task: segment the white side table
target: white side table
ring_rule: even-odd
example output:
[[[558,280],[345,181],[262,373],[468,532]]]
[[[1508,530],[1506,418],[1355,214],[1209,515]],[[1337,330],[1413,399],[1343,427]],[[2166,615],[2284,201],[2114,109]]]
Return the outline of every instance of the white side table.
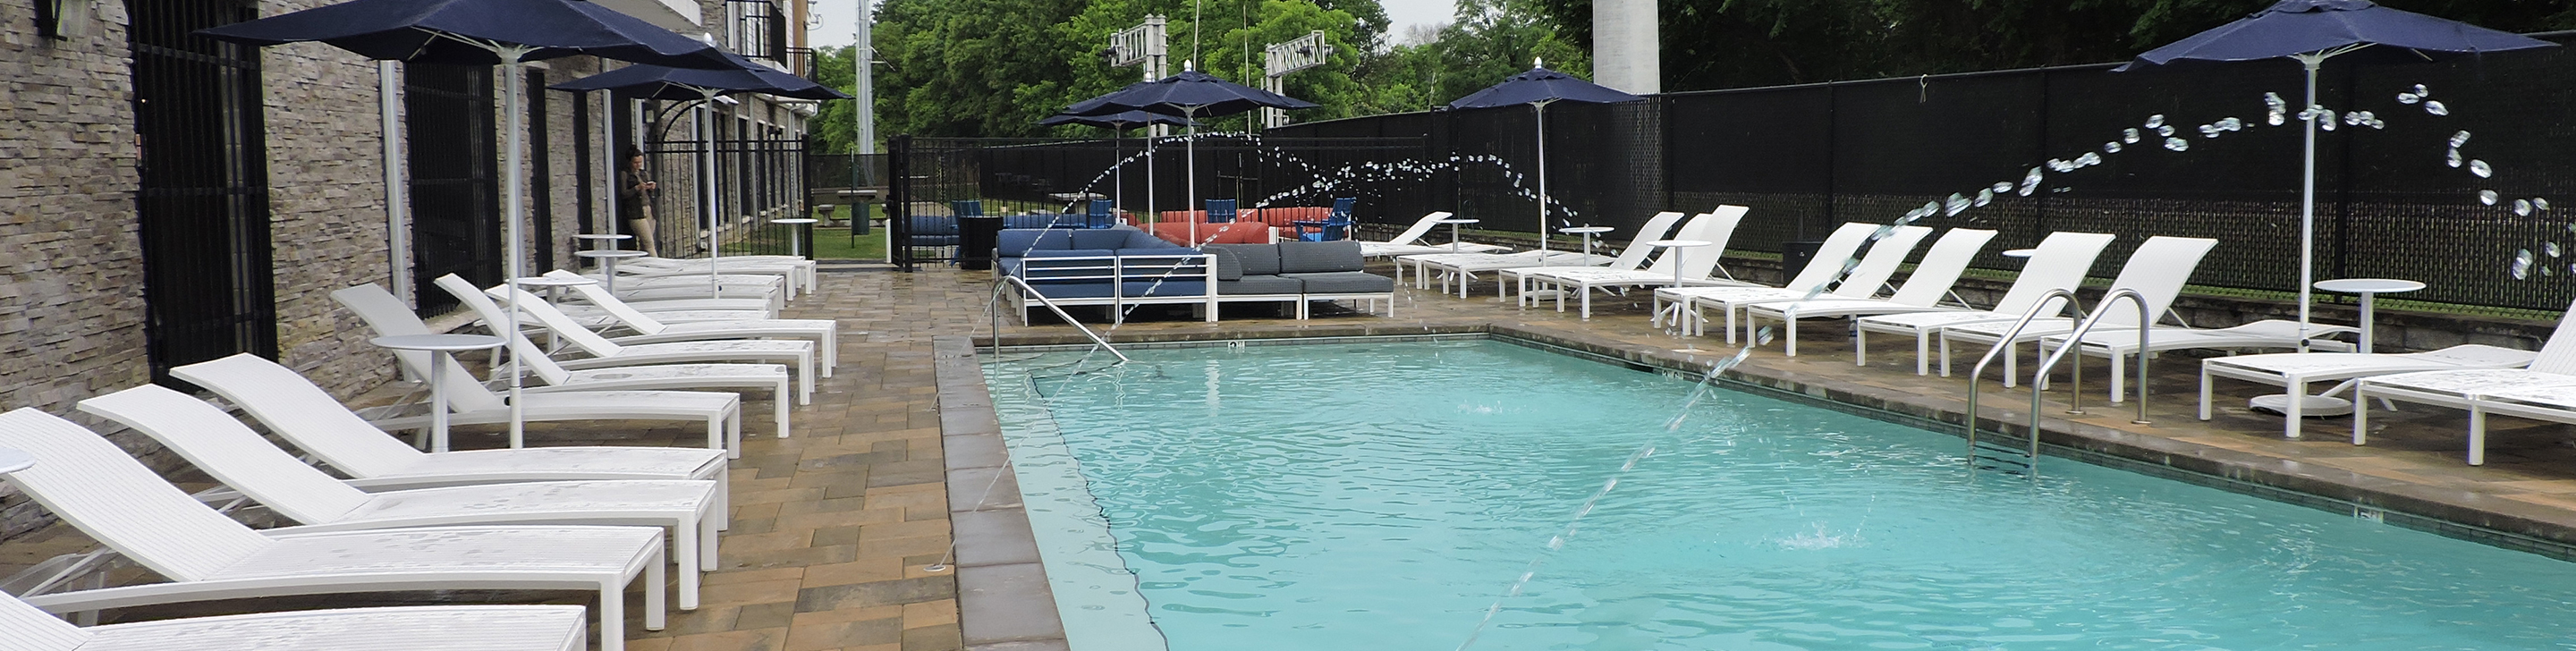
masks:
[[[449,417],[444,387],[446,368],[456,352],[489,349],[503,345],[503,339],[493,336],[445,334],[423,334],[380,337],[369,340],[372,344],[384,348],[399,350],[427,351],[434,353],[429,379],[432,396],[432,423],[431,452],[449,452]]]
[[[1595,235],[1615,231],[1614,227],[1600,226],[1582,226],[1558,229],[1559,233],[1580,235],[1583,239],[1583,255],[1579,264],[1588,264],[1592,262],[1595,248]],[[1520,277],[1519,304],[1524,307],[1530,305],[1540,297],[1560,296],[1566,292],[1562,288],[1537,290],[1532,289],[1527,274]],[[1546,259],[1542,258],[1540,266],[1549,266]]]
[[[2356,294],[2360,295],[2360,323],[2359,352],[2368,353],[2373,352],[2374,310],[2374,298],[2377,293],[2402,293],[2420,290],[2427,286],[2422,282],[2398,279],[2358,278],[2319,281],[2313,284],[2314,289],[2331,292]]]
[[[550,305],[560,303],[560,293],[566,287],[600,284],[600,281],[588,278],[563,278],[548,276],[528,276],[512,279],[512,284],[522,288],[543,288],[545,292],[544,297]]]
[[[596,245],[604,245],[611,248],[615,248],[618,241],[632,239],[633,235],[623,234],[578,234],[573,236],[576,240],[581,240]]]
[[[807,218],[785,218],[772,220],[772,224],[788,225],[791,236],[791,254],[801,257],[807,257],[801,242],[801,235],[805,225],[816,224],[818,220]]]
[[[602,286],[613,294],[616,275],[616,265],[619,260],[644,256],[647,252],[632,250],[606,249],[604,250],[588,250],[575,252],[577,256],[599,260],[601,262],[604,281]]]
[[[7,474],[23,470],[33,466],[36,459],[30,454],[16,449],[0,447],[0,474]]]
[[[2400,293],[2420,290],[2427,286],[2420,282],[2408,280],[2363,278],[2318,281],[2312,285],[2316,289],[2329,292],[2357,294],[2361,296],[2359,323],[2360,332],[2358,352],[2374,352],[2374,296],[2380,293]],[[2298,396],[2301,416],[2338,416],[2350,414],[2357,407],[2353,402],[2335,395],[2350,388],[2354,382],[2346,381],[2318,395]],[[2250,398],[2249,407],[2286,414],[2289,403],[2294,397],[2288,394],[2270,394]]]
[[[1697,240],[1664,239],[1647,242],[1649,246],[1670,249],[1669,255],[1673,256],[1674,281],[1672,287],[1679,288],[1683,286],[1682,268],[1686,249],[1713,245],[1711,241]],[[1678,328],[1684,327],[1682,322],[1689,314],[1687,301],[1676,301],[1670,306],[1671,318],[1667,319],[1661,310],[1650,319],[1656,325],[1668,325]]]
[[[1449,225],[1452,232],[1451,253],[1457,253],[1460,242],[1460,225],[1480,223],[1481,219],[1459,218],[1449,218],[1434,221],[1436,223]]]

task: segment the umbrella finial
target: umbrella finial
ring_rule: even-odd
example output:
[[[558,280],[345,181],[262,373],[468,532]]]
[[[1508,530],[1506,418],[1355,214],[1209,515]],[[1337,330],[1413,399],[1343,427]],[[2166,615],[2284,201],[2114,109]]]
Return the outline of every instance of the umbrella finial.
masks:
[[[1533,68],[1543,68],[1543,59],[1539,57],[1533,57]]]
[[[1184,60],[1184,71],[1194,71],[1194,60]]]

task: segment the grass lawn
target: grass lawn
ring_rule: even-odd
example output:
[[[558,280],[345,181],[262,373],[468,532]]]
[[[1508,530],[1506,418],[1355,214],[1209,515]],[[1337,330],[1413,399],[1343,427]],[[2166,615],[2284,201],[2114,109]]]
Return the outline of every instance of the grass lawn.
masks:
[[[853,240],[847,228],[818,228],[813,231],[815,257],[820,260],[845,259],[870,260],[883,260],[886,256],[887,231],[882,228],[875,228]]]

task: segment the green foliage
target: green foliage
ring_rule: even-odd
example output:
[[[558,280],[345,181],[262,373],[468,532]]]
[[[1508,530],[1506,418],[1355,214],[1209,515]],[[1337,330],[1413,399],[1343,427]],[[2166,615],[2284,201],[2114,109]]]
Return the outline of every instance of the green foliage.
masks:
[[[2258,11],[2276,0],[1664,0],[1661,4],[1664,88],[1671,91],[1753,86],[2117,61]],[[2518,32],[2576,28],[2576,0],[2380,0],[2382,5]],[[1589,43],[1591,0],[1531,0],[1571,42]]]
[[[820,153],[844,154],[855,152],[854,101],[821,102],[821,108],[809,124],[809,135],[820,147]],[[855,95],[855,71],[852,63],[855,48],[845,46],[837,48],[817,48],[813,55],[816,60],[816,82]]]

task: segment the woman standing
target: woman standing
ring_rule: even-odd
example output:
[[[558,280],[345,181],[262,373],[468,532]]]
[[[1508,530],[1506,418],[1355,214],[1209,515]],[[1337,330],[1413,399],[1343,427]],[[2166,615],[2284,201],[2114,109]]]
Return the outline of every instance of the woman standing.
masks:
[[[618,173],[618,216],[628,228],[628,233],[635,237],[638,249],[658,258],[658,247],[655,235],[655,220],[651,205],[657,194],[657,183],[646,178],[646,158],[640,150],[630,147],[625,150],[626,166]]]

